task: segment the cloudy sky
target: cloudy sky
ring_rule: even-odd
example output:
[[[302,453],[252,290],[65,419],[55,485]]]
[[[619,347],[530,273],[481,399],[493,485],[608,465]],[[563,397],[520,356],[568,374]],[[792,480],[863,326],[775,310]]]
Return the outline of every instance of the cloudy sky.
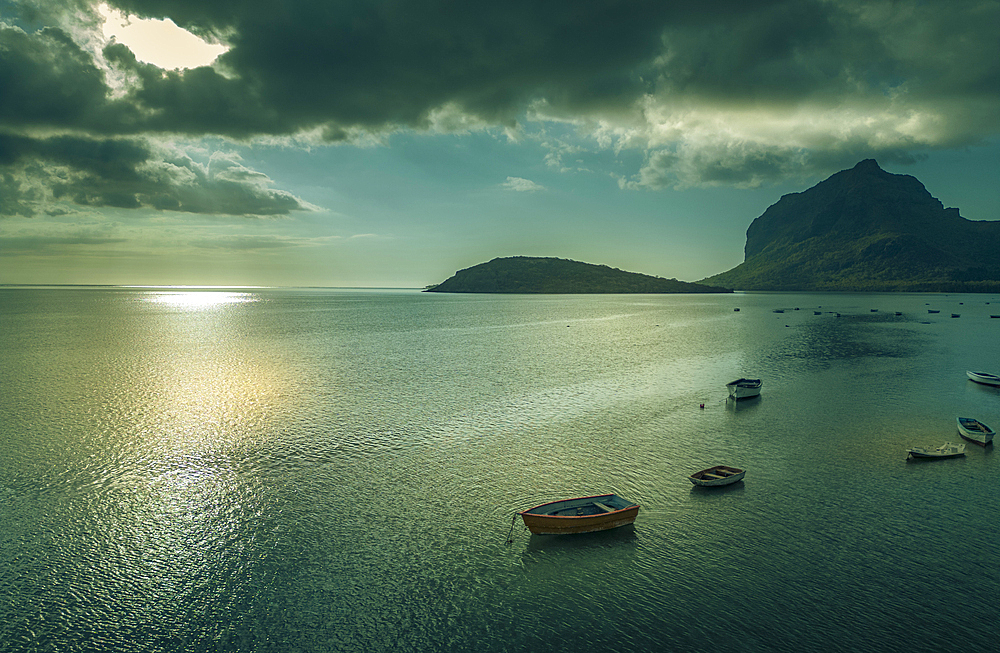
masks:
[[[471,2],[464,0],[0,0],[0,283],[53,283],[422,287],[500,255],[555,256],[691,281],[742,263],[746,228],[771,204],[867,157],[891,172],[914,175],[940,200],[971,220],[1000,220],[1000,3],[996,0],[783,0],[606,0]]]

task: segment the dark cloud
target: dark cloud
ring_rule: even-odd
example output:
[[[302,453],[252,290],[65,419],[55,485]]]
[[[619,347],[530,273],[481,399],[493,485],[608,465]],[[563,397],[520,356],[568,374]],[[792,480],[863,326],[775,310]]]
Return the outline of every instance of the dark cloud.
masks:
[[[653,187],[692,183],[752,185],[810,164],[856,155],[905,158],[912,150],[973,144],[1000,133],[1000,4],[992,0],[705,0],[697,3],[661,0],[481,3],[455,0],[210,0],[112,0],[109,4],[140,17],[169,18],[192,32],[230,46],[213,67],[167,72],[140,62],[120,43],[100,47],[94,35],[99,24],[94,3],[10,0],[0,7],[21,21],[19,27],[0,25],[0,120],[9,135],[39,140],[63,131],[89,147],[131,135],[124,148],[141,146],[139,135],[217,135],[239,139],[312,133],[333,142],[402,129],[455,129],[471,124],[513,127],[530,116],[592,126],[602,144],[645,150],[648,165],[623,185]],[[55,193],[83,204],[138,205],[176,210],[280,213],[297,208],[292,197],[263,189],[256,179],[202,173],[200,193],[173,185],[150,187],[151,154],[136,166],[126,150],[120,170],[102,167],[100,155],[60,154],[71,143],[38,140],[38,159],[74,168],[75,174]],[[2,210],[22,213],[28,199],[7,199]],[[0,182],[10,189],[17,172],[5,168]]]
[[[294,210],[308,210],[309,206],[288,193],[270,188],[271,180],[264,175],[244,167],[234,154],[215,154],[207,165],[200,164],[179,151],[156,147],[142,139],[100,139],[72,136],[38,138],[0,133],[0,215],[31,215],[41,211],[50,200],[70,201],[78,205],[129,208],[151,207],[162,210],[233,215],[284,215]]]
[[[542,101],[560,115],[628,109],[643,95],[694,97],[739,105],[882,98],[902,90],[919,98],[984,96],[997,100],[1000,41],[994,37],[1000,10],[991,0],[889,2],[749,1],[707,0],[700,3],[648,1],[470,3],[446,0],[347,1],[293,0],[281,3],[231,0],[122,0],[114,5],[142,16],[169,17],[196,32],[225,39],[232,48],[220,61],[231,77],[201,71],[172,76],[145,75],[134,100],[156,115],[150,127],[196,133],[286,133],[319,125],[381,129],[393,126],[424,127],[434,109],[450,104],[493,124],[514,124],[531,102]]]
[[[651,90],[651,80],[643,78],[662,51],[665,25],[701,25],[712,16],[726,15],[734,19],[774,2],[745,3],[711,0],[697,4],[643,0],[627,2],[540,3],[529,0],[501,3],[472,3],[443,0],[368,2],[297,0],[282,3],[128,0],[109,3],[137,16],[168,17],[198,34],[225,39],[231,49],[221,57],[217,71],[206,68],[167,74],[136,61],[122,45],[107,47],[104,53],[111,65],[134,80],[125,97],[110,101],[99,74],[81,50],[43,33],[17,34],[23,46],[35,54],[15,73],[20,76],[52,59],[72,61],[91,81],[73,104],[104,109],[108,125],[93,125],[94,113],[51,119],[62,127],[66,120],[114,131],[161,131],[243,137],[254,134],[288,134],[326,124],[333,134],[346,128],[426,127],[433,111],[449,103],[490,123],[513,124],[531,101],[543,99],[565,111],[627,105]],[[51,72],[47,83],[20,92],[54,96],[64,77]]]
[[[29,34],[16,27],[8,27],[0,23],[0,52],[4,53],[0,65],[0,123],[9,128],[42,128],[104,130],[118,131],[130,120],[123,119],[121,105],[108,101],[109,92],[103,73],[88,54],[61,28],[48,28]]]

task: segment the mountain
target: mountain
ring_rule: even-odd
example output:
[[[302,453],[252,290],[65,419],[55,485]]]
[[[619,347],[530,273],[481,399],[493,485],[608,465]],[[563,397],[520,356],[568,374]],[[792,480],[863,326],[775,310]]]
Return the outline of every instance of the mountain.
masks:
[[[1000,221],[970,221],[961,217],[957,208],[945,208],[914,176],[887,173],[870,159],[838,173],[803,192],[786,195],[755,219],[747,230],[744,263],[728,271],[698,282],[743,290],[806,290],[1000,292]]]
[[[602,265],[596,265],[558,258],[522,257],[509,257],[495,259],[460,271],[440,284],[427,288],[427,292],[472,293],[518,293],[585,294],[608,293],[706,293],[733,292],[727,289],[628,272]]]

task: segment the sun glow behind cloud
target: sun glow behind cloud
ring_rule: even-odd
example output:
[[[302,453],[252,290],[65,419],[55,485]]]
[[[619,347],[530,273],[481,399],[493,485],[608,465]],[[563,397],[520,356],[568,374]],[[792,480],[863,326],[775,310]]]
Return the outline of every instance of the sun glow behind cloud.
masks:
[[[135,55],[138,60],[166,69],[186,69],[209,65],[219,56],[229,49],[224,45],[207,43],[193,34],[179,27],[171,20],[142,19],[126,16],[102,3],[98,9],[105,18],[103,29],[104,37],[108,40],[114,38],[128,47]]]

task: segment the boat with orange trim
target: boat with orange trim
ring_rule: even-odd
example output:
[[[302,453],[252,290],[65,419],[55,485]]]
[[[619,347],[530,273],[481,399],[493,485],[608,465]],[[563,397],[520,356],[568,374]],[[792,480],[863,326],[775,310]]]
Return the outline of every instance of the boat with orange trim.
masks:
[[[539,535],[579,534],[607,530],[633,524],[638,514],[640,506],[614,494],[599,495],[560,500],[542,504],[518,513],[531,533]]]

